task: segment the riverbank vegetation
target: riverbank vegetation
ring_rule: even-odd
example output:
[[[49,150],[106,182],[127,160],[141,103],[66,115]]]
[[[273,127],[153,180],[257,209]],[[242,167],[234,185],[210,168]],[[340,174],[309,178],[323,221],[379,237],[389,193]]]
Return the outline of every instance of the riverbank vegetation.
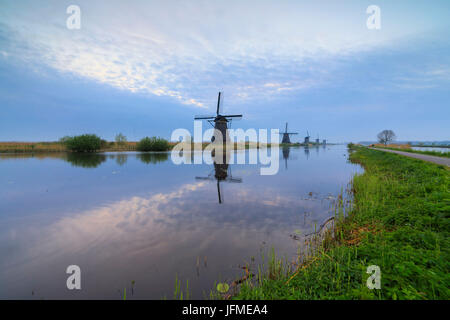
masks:
[[[0,153],[43,153],[58,152],[62,152],[67,151],[66,147],[63,143],[57,142],[34,142],[36,143],[30,142],[0,142]]]
[[[336,219],[334,230],[334,237],[323,242],[314,255],[298,258],[302,262],[297,265],[287,264],[280,260],[273,258],[266,271],[257,270],[256,275],[242,283],[238,292],[231,296],[236,299],[450,299],[450,253],[449,249],[450,213],[450,180],[449,171],[446,167],[398,155],[351,145],[350,161],[363,165],[365,170],[363,174],[354,176],[351,186],[353,197],[351,209],[344,219]],[[372,265],[379,266],[381,271],[381,289],[369,289],[366,284],[368,277],[367,268]]]
[[[170,149],[171,149],[167,140],[160,138],[155,137],[149,138],[150,137],[145,137],[138,142],[137,147],[136,147],[138,151],[144,151],[142,152],[151,151],[166,151]]]
[[[63,152],[72,151],[67,148],[67,142],[71,141],[72,137],[64,137],[56,142],[0,142],[0,153],[40,153]],[[117,152],[132,151],[143,151],[147,149],[144,145],[153,145],[155,149],[147,151],[167,151],[172,149],[178,142],[171,142],[157,137],[148,138],[150,140],[154,139],[159,141],[156,143],[148,143],[146,138],[142,149],[140,150],[138,147],[139,142],[131,141],[126,141],[126,137],[116,137],[116,142],[108,141],[101,139],[100,148],[95,150],[97,152]],[[235,150],[243,148],[248,149],[254,145],[258,148],[270,148],[271,144],[252,143],[246,142],[242,148],[237,142],[234,145]],[[191,143],[191,150],[204,149],[211,143],[209,142],[205,142],[201,143]],[[299,146],[295,144],[291,146]]]
[[[103,152],[138,151],[137,147],[138,143],[133,141],[130,142],[126,140],[126,137],[121,134],[117,135],[114,142],[105,140],[95,135],[87,134],[72,137],[70,136],[65,136],[58,141],[52,142],[0,142],[0,153],[40,153],[63,152]],[[168,145],[167,150],[172,148],[175,143],[171,143],[163,139],[155,138],[153,139],[159,139],[160,143],[164,140]]]

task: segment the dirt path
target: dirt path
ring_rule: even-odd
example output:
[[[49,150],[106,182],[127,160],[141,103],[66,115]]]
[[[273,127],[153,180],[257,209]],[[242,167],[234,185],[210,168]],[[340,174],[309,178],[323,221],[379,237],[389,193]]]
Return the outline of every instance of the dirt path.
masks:
[[[450,166],[450,158],[439,157],[437,156],[433,156],[422,154],[412,153],[394,150],[387,149],[373,148],[369,148],[372,149],[381,151],[394,153],[410,157],[426,161],[442,165],[449,166]]]

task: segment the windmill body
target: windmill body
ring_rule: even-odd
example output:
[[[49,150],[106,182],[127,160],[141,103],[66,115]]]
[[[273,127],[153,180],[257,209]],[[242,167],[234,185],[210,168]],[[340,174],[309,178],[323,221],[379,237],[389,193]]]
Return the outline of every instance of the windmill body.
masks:
[[[288,123],[286,123],[285,132],[279,134],[282,134],[282,144],[289,144],[291,143],[290,139],[290,135],[294,135],[299,133],[293,132],[288,132]]]
[[[229,123],[234,119],[238,119],[242,118],[242,114],[228,115],[224,115],[220,114],[223,99],[221,99],[223,93],[219,92],[218,95],[217,107],[215,116],[197,116],[193,119],[198,120],[207,120],[215,128],[214,133],[211,139],[212,142],[225,143],[229,140],[228,133]]]
[[[304,140],[304,144],[309,144],[310,138],[309,132],[307,130],[307,136],[305,136]]]

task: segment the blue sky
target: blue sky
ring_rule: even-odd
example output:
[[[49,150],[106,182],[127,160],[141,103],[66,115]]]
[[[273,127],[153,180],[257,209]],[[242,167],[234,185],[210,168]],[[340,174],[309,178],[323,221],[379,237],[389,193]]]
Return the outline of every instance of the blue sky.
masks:
[[[193,115],[213,113],[219,89],[225,92],[224,113],[244,113],[244,118],[232,127],[253,128],[283,128],[285,122],[302,137],[306,131],[332,141],[350,141],[373,140],[382,129],[393,129],[400,140],[450,140],[450,1],[442,1],[238,1],[232,0],[184,1],[17,1],[3,0],[0,5],[0,141],[27,141],[56,140],[63,136],[94,132],[106,139],[112,139],[116,133],[122,132],[131,140],[156,135],[169,138],[175,128],[184,128],[193,131]],[[81,30],[70,30],[66,28],[67,8],[71,3],[81,7]],[[366,8],[373,3],[381,8],[381,30],[368,30]]]

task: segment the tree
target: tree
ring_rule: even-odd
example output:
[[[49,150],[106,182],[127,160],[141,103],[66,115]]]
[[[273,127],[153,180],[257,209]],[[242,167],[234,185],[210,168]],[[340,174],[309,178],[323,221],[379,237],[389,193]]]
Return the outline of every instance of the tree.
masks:
[[[120,133],[115,136],[115,140],[118,145],[122,145],[126,144],[127,140],[126,136],[125,136],[121,133]]]
[[[396,139],[396,137],[395,133],[391,130],[382,130],[384,131],[380,132],[377,136],[379,142],[384,144],[385,145],[386,145]]]
[[[85,134],[83,135],[71,137],[66,139],[65,144],[66,146],[69,151],[80,152],[94,152],[100,149],[101,147],[101,138],[97,136],[94,134]]]
[[[168,141],[164,139],[155,137],[148,138],[150,137],[145,137],[138,142],[137,146],[137,150],[140,151],[165,151],[169,150],[170,147]]]
[[[65,136],[61,138],[60,137],[59,142],[64,144],[72,138],[71,136]]]

